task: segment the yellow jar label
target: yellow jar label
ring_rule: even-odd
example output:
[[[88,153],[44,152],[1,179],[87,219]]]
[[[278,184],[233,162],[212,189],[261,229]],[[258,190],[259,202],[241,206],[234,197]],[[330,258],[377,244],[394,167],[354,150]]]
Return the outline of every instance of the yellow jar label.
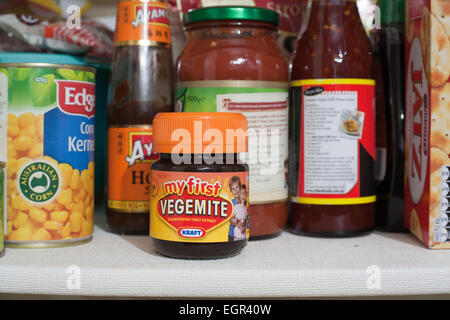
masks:
[[[249,239],[249,222],[247,210],[248,204],[248,172],[206,173],[162,171],[152,170],[152,178],[150,212],[150,233],[153,238],[170,241],[179,242],[216,243]]]

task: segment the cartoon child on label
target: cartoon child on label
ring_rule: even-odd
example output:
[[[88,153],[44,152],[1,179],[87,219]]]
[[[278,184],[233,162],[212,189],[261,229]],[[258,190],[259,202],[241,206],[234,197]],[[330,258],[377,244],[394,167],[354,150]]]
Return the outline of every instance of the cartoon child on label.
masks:
[[[231,178],[229,184],[229,188],[234,197],[232,201],[234,209],[232,218],[230,220],[229,241],[238,240],[242,240],[246,238],[246,227],[247,209],[245,204],[246,202],[246,191],[244,188],[245,195],[243,198],[243,187],[240,179],[237,175]]]
[[[236,214],[235,213],[236,221],[236,225],[234,229],[234,240],[242,240],[246,239],[247,217],[247,204],[246,206],[247,200],[247,189],[245,184],[241,184],[240,197],[240,202],[235,206],[235,210]]]

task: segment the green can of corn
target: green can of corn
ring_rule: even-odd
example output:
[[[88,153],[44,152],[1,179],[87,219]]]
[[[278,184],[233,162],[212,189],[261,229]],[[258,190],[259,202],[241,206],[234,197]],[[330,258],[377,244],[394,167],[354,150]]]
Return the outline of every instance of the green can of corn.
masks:
[[[0,255],[1,257],[4,253],[4,234],[6,226],[5,201],[6,197],[5,174],[5,170],[6,166],[5,162],[0,162]]]
[[[5,242],[8,247],[25,248],[60,247],[88,242],[92,238],[94,222],[94,161],[95,83],[95,69],[88,66],[79,58],[64,55],[25,53],[0,53],[0,94],[4,95],[3,102],[7,104],[7,170],[5,179],[7,194],[6,227]]]

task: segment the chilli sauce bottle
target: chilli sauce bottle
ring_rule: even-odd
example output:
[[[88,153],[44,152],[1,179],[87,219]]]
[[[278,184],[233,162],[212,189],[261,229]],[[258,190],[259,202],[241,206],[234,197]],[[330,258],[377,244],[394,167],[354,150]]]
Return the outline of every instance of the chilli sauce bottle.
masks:
[[[404,49],[405,45],[404,18],[404,0],[383,0],[378,3],[381,10],[381,29],[374,29],[371,33],[371,38],[374,50],[375,58],[378,62],[377,75],[377,148],[377,189],[376,224],[378,229],[389,232],[400,232],[406,230],[403,225],[404,160],[404,118],[405,92]]]
[[[375,152],[375,81],[372,76],[373,59],[371,55],[370,43],[363,27],[355,0],[315,0],[310,2],[310,14],[307,25],[301,30],[292,62],[290,93],[290,162],[289,167],[291,206],[289,229],[296,234],[329,237],[341,237],[358,235],[373,230],[375,223],[375,203],[376,199],[374,174]]]
[[[108,144],[107,219],[110,228],[115,232],[126,233],[149,234],[149,202],[150,172],[151,164],[160,157],[152,151],[152,122],[156,113],[173,111],[173,96],[171,38],[168,17],[168,6],[165,0],[141,1],[120,1],[118,5],[110,93],[107,115],[108,125]]]

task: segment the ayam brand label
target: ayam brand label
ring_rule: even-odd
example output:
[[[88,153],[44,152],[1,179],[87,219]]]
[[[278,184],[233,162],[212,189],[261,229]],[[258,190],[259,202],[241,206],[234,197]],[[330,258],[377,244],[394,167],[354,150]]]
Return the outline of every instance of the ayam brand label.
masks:
[[[150,181],[151,163],[159,159],[159,154],[152,151],[152,130],[151,126],[135,126],[130,127],[108,127],[108,207],[113,209],[131,213],[135,212],[139,213],[148,212],[150,192]]]
[[[161,6],[150,5],[146,6],[139,5],[135,6],[134,19],[132,22],[133,27],[137,28],[139,26],[143,24],[153,24],[157,23],[167,25],[169,25],[169,21],[167,15],[168,14],[167,7]]]
[[[227,221],[231,216],[233,209],[232,203],[228,200],[219,196],[222,186],[220,182],[210,183],[195,177],[190,177],[185,180],[180,180],[165,182],[163,188],[166,195],[158,200],[158,216],[171,227],[176,230],[179,236],[184,238],[202,238],[206,235],[208,231]],[[188,217],[191,223],[196,224],[186,226],[184,217]]]
[[[130,153],[125,159],[129,166],[133,166],[137,162],[151,162],[159,159],[158,153],[152,152],[152,132],[147,133],[143,133],[139,132],[140,133],[130,133]]]
[[[62,112],[71,115],[78,115],[87,117],[88,119],[95,116],[95,84],[87,82],[63,80],[55,80],[57,87],[57,100],[58,106]]]
[[[162,44],[166,45],[171,43],[171,38],[168,15],[168,7],[166,2],[160,1],[151,1],[147,2],[139,1],[120,1],[117,10],[117,20],[114,41],[114,46],[126,46],[130,45],[145,46],[158,46]]]
[[[410,59],[408,66],[407,91],[407,117],[412,120],[408,121],[407,130],[407,137],[409,146],[408,182],[410,194],[413,202],[416,204],[420,202],[424,189],[427,174],[429,145],[428,147],[429,127],[429,99],[428,92],[429,88],[423,62],[420,40],[416,38],[412,43]]]

